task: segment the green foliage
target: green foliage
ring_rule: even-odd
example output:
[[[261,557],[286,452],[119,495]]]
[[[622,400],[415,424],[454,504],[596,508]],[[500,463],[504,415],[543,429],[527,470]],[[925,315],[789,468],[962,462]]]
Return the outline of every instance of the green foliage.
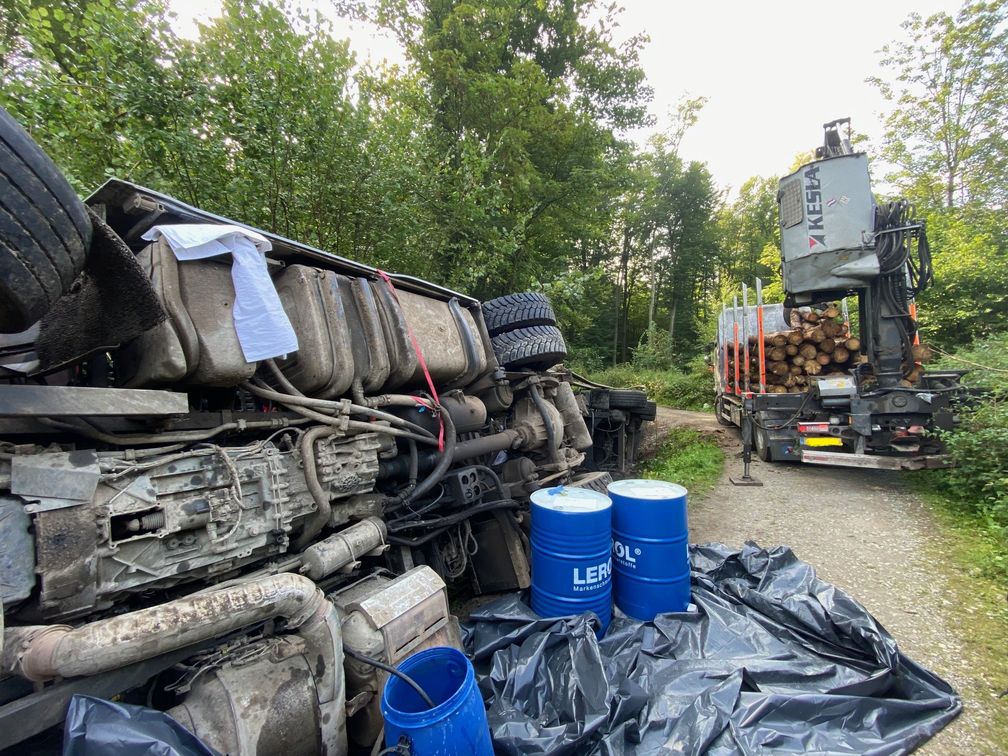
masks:
[[[968,371],[962,380],[965,385],[988,392],[993,395],[1003,397],[1008,395],[1008,332],[1003,332],[978,341],[947,356],[942,355],[936,362],[928,365],[929,370],[963,370]]]
[[[946,442],[957,466],[948,471],[945,486],[946,493],[953,493],[964,504],[975,509],[1008,537],[1008,406],[1003,401],[985,403],[965,414],[961,428],[947,435]]]
[[[559,324],[568,344],[569,358],[582,372],[591,373],[601,369],[611,361],[612,335],[615,319],[615,295],[613,283],[601,268],[593,268],[586,271],[575,269],[563,271],[551,281],[545,282],[536,288],[548,296],[558,319]]]
[[[963,412],[960,428],[942,435],[955,462],[955,467],[948,470],[931,473],[926,479],[931,489],[940,495],[945,508],[963,517],[978,519],[991,537],[991,541],[996,547],[991,567],[1008,574],[1008,403],[1008,332],[981,341],[937,363],[934,368],[970,370],[964,380],[969,385],[990,392],[977,405]]]
[[[986,211],[973,207],[952,209],[937,209],[927,213],[927,228],[933,259],[935,286],[924,292],[919,302],[919,316],[925,340],[946,346],[967,343],[976,338],[1008,328],[1008,235],[1003,225],[1003,213]]]
[[[617,334],[618,348],[613,361],[626,361],[632,346],[647,329],[664,328],[669,333],[670,351],[677,357],[690,357],[698,352],[698,327],[709,312],[720,254],[715,217],[720,199],[720,195],[706,166],[698,162],[684,163],[675,152],[677,142],[688,124],[695,121],[700,102],[686,99],[671,127],[651,140],[650,149],[635,160],[631,172],[632,184],[624,197],[618,218],[621,240],[618,276],[621,331]]]
[[[591,378],[597,382],[615,387],[638,388],[646,392],[651,399],[660,405],[689,410],[709,410],[713,405],[714,394],[713,381],[710,371],[704,363],[701,356],[689,361],[686,371],[673,369],[665,370],[643,369],[631,364],[624,364],[591,373]]]
[[[640,338],[637,346],[633,351],[633,364],[635,368],[646,371],[663,370],[670,369],[673,356],[673,348],[671,336],[666,330],[658,328],[653,322]]]
[[[724,463],[724,453],[718,445],[708,437],[694,430],[674,427],[670,431],[663,445],[654,458],[646,462],[641,473],[644,478],[663,480],[679,484],[687,488],[691,496],[699,496],[712,489],[720,477]]]
[[[954,207],[970,202],[1003,203],[1008,196],[1008,86],[1008,5],[1002,0],[991,2],[966,2],[954,17],[941,11],[926,18],[913,12],[904,23],[905,38],[883,48],[881,64],[889,76],[870,78],[893,107],[886,118],[884,157],[898,168],[890,178],[917,201],[934,206]]]
[[[718,215],[718,224],[725,255],[724,264],[726,278],[736,285],[744,282],[751,286],[757,277],[769,281],[776,276],[779,265],[779,227],[777,217],[777,195],[778,178],[753,176],[741,185],[737,200],[723,208]]]
[[[885,74],[870,79],[890,103],[882,155],[897,170],[889,176],[903,195],[916,203],[927,226],[933,258],[935,285],[919,298],[919,315],[925,340],[950,348],[1008,328],[1008,244],[1003,219],[1004,202],[1008,199],[1008,90],[1008,4],[1003,0],[991,2],[966,2],[954,16],[942,11],[926,18],[913,12],[903,24],[904,36],[884,48],[881,64]]]
[[[420,81],[413,75],[358,70],[346,42],[335,40],[329,21],[282,2],[226,0],[219,16],[201,28],[198,41],[174,38],[160,3],[147,0],[109,0],[80,4],[39,4],[23,14],[4,67],[1,103],[21,120],[82,191],[90,191],[111,174],[146,184],[200,206],[346,256],[423,275],[432,272],[424,248],[437,243],[435,225],[424,198],[431,193],[429,173],[421,169],[424,145],[415,127],[429,118]]]
[[[148,157],[163,141],[171,124],[165,108],[174,46],[162,3],[157,0],[132,0],[75,2],[71,0],[16,0],[4,13],[4,52],[0,69],[0,103],[14,114],[52,156],[78,190],[90,190],[110,175],[149,178]]]
[[[378,15],[405,36],[411,57],[429,87],[433,115],[426,139],[436,173],[430,198],[441,239],[434,252],[436,267],[447,281],[483,297],[526,288],[565,269],[579,247],[596,245],[608,230],[607,207],[622,183],[618,153],[628,149],[617,142],[613,129],[643,125],[650,93],[637,60],[638,39],[617,49],[609,39],[616,9],[599,7],[591,1],[529,3],[518,0],[495,0],[476,4],[433,0],[421,4],[377,3]],[[597,25],[586,24],[586,14],[599,13]]]
[[[359,237],[373,229],[371,224],[341,222],[351,213],[367,207],[360,194],[368,194],[369,155],[362,149],[370,131],[369,104],[364,96],[355,107],[351,100],[353,60],[346,43],[335,41],[325,20],[301,15],[295,19],[304,29],[297,29],[287,7],[226,0],[221,17],[202,28],[199,43],[182,45],[180,73],[186,70],[187,118],[201,138],[178,143],[177,160],[189,169],[183,174],[187,196],[195,203],[215,211],[229,210],[244,220],[343,253],[358,245],[368,248],[370,239]]]

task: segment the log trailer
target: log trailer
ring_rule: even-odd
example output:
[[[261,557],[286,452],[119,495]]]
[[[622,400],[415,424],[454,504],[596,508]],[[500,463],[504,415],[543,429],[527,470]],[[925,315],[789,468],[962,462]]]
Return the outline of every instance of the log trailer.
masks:
[[[753,447],[762,461],[798,461],[812,464],[885,469],[915,469],[947,466],[949,461],[934,431],[955,426],[954,399],[963,391],[958,371],[924,372],[928,349],[920,344],[914,299],[933,280],[924,222],[914,218],[912,206],[902,200],[877,204],[871,192],[866,153],[853,151],[849,138],[849,118],[824,124],[825,140],[812,161],[780,180],[778,195],[782,274],[785,293],[783,304],[763,304],[762,282],[756,280],[755,303],[750,306],[748,286],[719,315],[717,340],[711,360],[716,384],[715,413],[721,423],[741,427],[746,458]],[[856,298],[859,338],[851,338],[848,298]],[[843,124],[848,124],[847,139],[840,134]]]

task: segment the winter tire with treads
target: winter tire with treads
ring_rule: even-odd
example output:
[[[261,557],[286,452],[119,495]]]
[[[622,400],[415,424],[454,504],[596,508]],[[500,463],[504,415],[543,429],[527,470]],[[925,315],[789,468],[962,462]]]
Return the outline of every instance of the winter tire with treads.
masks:
[[[12,333],[24,330],[41,317],[69,287],[81,270],[91,241],[92,227],[84,205],[58,169],[21,126],[4,109],[0,107],[0,332]]]
[[[482,310],[489,334],[494,336],[517,329],[541,325],[554,327],[557,323],[555,314],[547,296],[537,292],[522,292],[499,297],[483,303]]]
[[[554,326],[532,326],[497,335],[492,338],[492,344],[499,363],[506,368],[530,368],[543,370],[562,362],[567,356],[566,344],[560,331]]]

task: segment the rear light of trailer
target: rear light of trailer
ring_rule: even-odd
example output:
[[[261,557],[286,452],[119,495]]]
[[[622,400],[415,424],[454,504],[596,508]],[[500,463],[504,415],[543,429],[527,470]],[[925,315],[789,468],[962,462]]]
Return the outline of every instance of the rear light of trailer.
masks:
[[[798,423],[798,433],[830,433],[830,425],[827,421],[820,423]]]

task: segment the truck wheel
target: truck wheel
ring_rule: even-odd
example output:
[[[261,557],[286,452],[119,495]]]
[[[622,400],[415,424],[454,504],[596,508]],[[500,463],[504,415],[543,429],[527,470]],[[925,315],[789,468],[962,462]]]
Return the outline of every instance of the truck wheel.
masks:
[[[614,481],[610,472],[600,471],[579,474],[572,479],[570,485],[579,488],[587,488],[607,495],[608,485]]]
[[[6,110],[0,107],[0,332],[20,332],[41,318],[71,284],[83,267],[85,256],[90,245],[92,228],[84,205],[50,159]]]
[[[547,296],[537,292],[522,292],[499,297],[483,303],[482,309],[488,332],[492,337],[519,328],[541,325],[554,327],[557,323],[555,314]]]
[[[563,361],[567,355],[567,349],[561,332],[554,326],[534,326],[515,330],[492,337],[492,345],[499,363],[506,368],[514,368],[525,367],[539,369],[546,369]]]
[[[657,414],[657,403],[649,400],[644,407],[634,411],[634,414],[643,421],[655,421]]]
[[[615,409],[628,409],[633,410],[646,408],[648,401],[646,393],[642,391],[631,389],[611,389],[609,392],[609,407]]]
[[[764,429],[752,423],[753,447],[759,459],[765,462],[771,462],[771,453],[768,432]]]

